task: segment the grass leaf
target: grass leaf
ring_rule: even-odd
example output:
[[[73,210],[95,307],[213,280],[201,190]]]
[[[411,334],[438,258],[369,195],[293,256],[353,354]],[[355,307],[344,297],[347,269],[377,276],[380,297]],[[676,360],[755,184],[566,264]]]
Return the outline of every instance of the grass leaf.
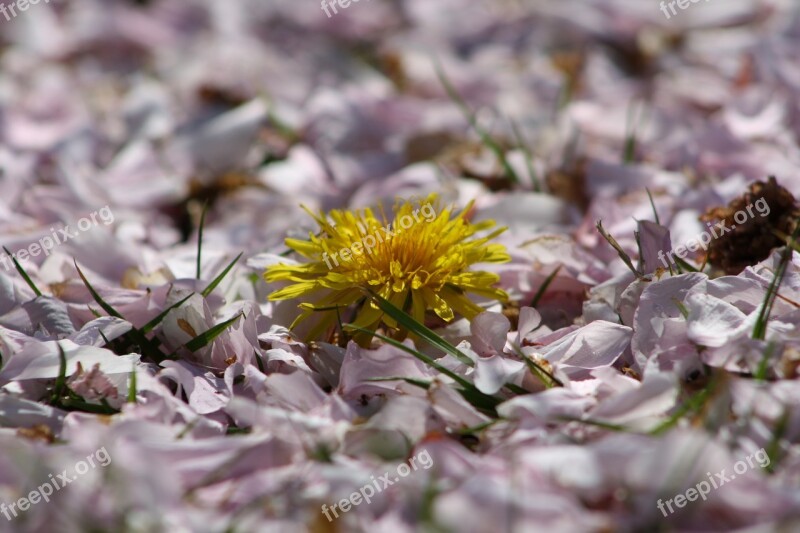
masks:
[[[692,396],[665,421],[654,428],[649,433],[654,436],[658,436],[664,434],[675,426],[681,418],[690,413],[698,411],[704,405],[711,395],[711,388],[712,380],[706,387]]]
[[[130,378],[127,399],[127,403],[136,403],[137,389],[137,385],[136,364],[134,363]]]
[[[654,219],[656,223],[660,225],[660,221],[659,217],[651,192],[648,187],[644,189],[646,190],[649,200],[650,204],[654,214]]]
[[[604,229],[600,220],[597,220],[596,227],[598,231],[617,252],[619,256],[630,270],[634,273],[637,279],[641,279],[642,275],[633,265],[631,259],[614,238]]]
[[[496,141],[479,125],[475,114],[463,98],[457,91],[447,77],[441,64],[436,60],[435,65],[437,75],[445,90],[453,102],[461,109],[471,126],[476,132],[480,138],[482,143],[493,153],[500,163],[508,178],[517,184],[521,183],[520,179],[508,161],[504,151]]]
[[[467,355],[425,326],[412,318],[412,317],[376,293],[368,289],[369,295],[376,303],[382,311],[388,315],[404,328],[418,336],[432,346],[446,353],[452,355],[465,365],[473,367],[474,363]]]
[[[539,378],[547,388],[560,387],[564,386],[562,382],[539,364],[532,358],[526,355],[519,349],[518,353],[525,363],[531,373]]]
[[[764,302],[761,307],[752,335],[752,339],[764,340],[766,335],[767,323],[778,294],[778,290],[794,251],[791,245],[796,241],[800,230],[800,223],[796,223],[795,228],[781,255],[778,266],[766,293]]]
[[[776,344],[772,342],[767,344],[766,348],[757,368],[754,378],[759,381],[765,381],[767,377],[769,366],[769,361],[771,360],[776,348]]]
[[[98,305],[110,316],[125,320],[123,316],[110,305],[106,303],[89,282],[79,267],[76,261],[73,262],[81,279]]]
[[[408,353],[430,367],[451,378],[461,387],[456,389],[463,398],[476,408],[492,416],[496,416],[496,406],[500,404],[503,400],[480,392],[473,384],[457,374],[443,366],[428,356],[414,349],[407,346],[401,342],[391,338],[351,324],[344,324],[345,330],[353,330],[371,334],[388,344]]]
[[[767,466],[762,467],[771,473],[775,472],[778,462],[783,458],[779,456],[780,448],[780,442],[785,435],[789,427],[790,414],[790,410],[788,407],[784,407],[781,417],[777,420],[773,434],[766,448],[766,452],[769,459],[770,460]]]
[[[428,390],[432,382],[413,378],[403,377],[377,377],[367,379],[364,381],[373,382],[403,381],[405,382],[423,389]]]
[[[140,328],[140,331],[145,334],[150,332],[162,322],[169,312],[180,307],[196,293],[192,293],[188,295],[188,296],[176,303],[166,309],[146,324]]]
[[[139,346],[142,354],[147,356],[159,363],[168,357],[162,353],[154,342],[147,338],[144,332],[133,326],[126,336],[129,336],[131,341]],[[104,300],[89,282],[75,261],[75,266],[80,277],[95,301],[109,315],[127,321],[120,313]]]
[[[238,256],[211,282],[202,292],[203,297],[207,297],[219,284],[238,261],[242,256],[244,252],[240,252]]]
[[[57,377],[51,399],[51,403],[55,405],[60,404],[60,400],[64,393],[64,390],[66,386],[66,372],[67,362],[65,353],[60,343],[57,343],[59,354],[59,373]]]
[[[537,173],[533,165],[533,155],[527,145],[519,129],[517,124],[513,119],[509,119],[513,133],[519,149],[524,153],[526,166],[527,169],[532,181],[533,189],[536,192],[542,192],[542,187],[541,182]]]
[[[208,202],[205,202],[202,209],[198,232],[197,256],[196,263],[196,279],[200,280],[201,274],[201,262],[202,248],[204,225],[208,206]]]
[[[391,338],[361,327],[350,324],[345,324],[344,329],[348,331],[358,331],[364,333],[370,334],[391,345],[410,354],[425,364],[454,380],[455,382],[464,387],[474,387],[474,385],[465,379],[449,369],[443,366],[427,355],[407,346],[401,342]]]
[[[2,248],[5,252],[11,259],[17,271],[23,278],[35,294],[38,297],[43,296],[41,292],[36,286],[31,279],[25,270],[20,265],[17,260],[5,246]]]
[[[536,307],[557,275],[561,268],[562,268],[563,264],[559,264],[554,270],[551,274],[549,274],[543,283],[538,290],[531,302],[530,307]]]
[[[184,344],[184,347],[188,349],[189,351],[194,352],[206,346],[210,343],[226,330],[231,325],[244,315],[240,313],[228,320],[214,326],[213,327]]]

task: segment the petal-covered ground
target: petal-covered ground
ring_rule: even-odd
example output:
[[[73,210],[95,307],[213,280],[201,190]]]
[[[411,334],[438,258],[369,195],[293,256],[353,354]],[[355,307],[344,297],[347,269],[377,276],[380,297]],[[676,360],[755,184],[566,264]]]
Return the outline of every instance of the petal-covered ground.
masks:
[[[8,0],[0,8],[0,283],[0,531],[26,532],[663,531],[793,531],[800,527],[800,247],[800,62],[800,5],[794,0],[527,0],[138,0]]]

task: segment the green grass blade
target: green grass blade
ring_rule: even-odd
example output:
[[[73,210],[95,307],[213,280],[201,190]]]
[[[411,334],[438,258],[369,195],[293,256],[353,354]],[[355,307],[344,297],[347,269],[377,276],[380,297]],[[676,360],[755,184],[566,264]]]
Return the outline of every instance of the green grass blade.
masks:
[[[688,319],[689,314],[689,310],[688,309],[681,301],[674,297],[673,296],[672,300],[675,304],[684,319]]]
[[[525,155],[526,167],[531,178],[534,192],[540,192],[543,190],[538,174],[533,165],[533,155],[526,143],[517,124],[513,119],[509,119],[515,138],[518,147]]]
[[[602,227],[602,221],[598,220],[596,224],[596,227],[598,231],[617,252],[619,256],[630,270],[634,273],[637,279],[641,279],[642,275],[633,265],[631,259],[614,238]]]
[[[447,77],[441,64],[436,60],[435,65],[437,75],[441,83],[451,100],[462,110],[470,125],[476,132],[485,146],[494,153],[501,165],[508,178],[512,180],[515,184],[520,184],[520,179],[507,159],[505,153],[498,143],[485,131],[480,126],[474,113],[464,99],[458,92]]]
[[[201,265],[202,247],[204,227],[205,219],[207,211],[208,206],[208,202],[205,202],[202,209],[198,232],[197,258],[196,263],[196,279],[200,280],[201,274]]]
[[[51,403],[55,405],[59,404],[62,396],[63,396],[66,385],[66,369],[67,365],[66,356],[62,346],[58,342],[59,358],[59,373],[57,377],[51,399]]]
[[[638,279],[642,279],[642,274],[634,267],[630,257],[622,248],[617,241],[603,226],[603,222],[599,219],[595,225],[595,226],[603,237],[617,252],[620,258],[636,277]]]
[[[536,307],[539,303],[541,299],[545,294],[550,285],[553,281],[564,264],[559,264],[555,270],[550,274],[547,277],[543,283],[538,290],[531,302],[530,307]]]
[[[413,356],[425,364],[447,376],[463,387],[474,387],[474,385],[462,377],[440,364],[430,357],[422,353],[407,346],[401,342],[391,338],[371,331],[352,324],[345,324],[344,329],[348,331],[357,331],[372,335],[389,344]]]
[[[423,380],[413,378],[403,377],[378,377],[366,379],[365,381],[374,382],[402,381],[426,390],[430,389],[431,382]]]
[[[637,129],[641,113],[636,113],[636,103],[634,102],[629,106],[626,119],[626,134],[623,157],[623,164],[630,164],[634,162],[637,145]],[[632,117],[635,113],[636,118]]]
[[[165,310],[142,327],[140,331],[145,334],[150,332],[162,322],[169,312],[180,307],[181,306],[192,297],[196,293],[192,293],[186,297],[178,302],[174,304]]]
[[[242,256],[244,252],[241,252],[201,293],[203,297],[207,297],[219,284],[238,261]]]
[[[532,374],[538,377],[547,388],[560,387],[564,386],[562,382],[551,373],[537,363],[534,359],[523,354],[520,349],[519,353],[525,363]]]
[[[137,382],[136,369],[136,365],[134,362],[133,367],[131,374],[127,398],[127,403],[136,403],[137,391]]]
[[[79,399],[71,398],[64,398],[59,404],[60,407],[68,411],[78,411],[101,415],[111,415],[118,414],[119,410],[115,409],[106,403],[105,405],[100,405],[89,403]]]
[[[695,267],[686,261],[675,255],[674,256],[675,262],[680,267],[682,271],[695,272],[701,272],[700,268]]]
[[[764,340],[766,335],[767,325],[771,312],[778,294],[779,287],[782,282],[789,263],[794,252],[791,244],[796,241],[800,230],[800,223],[796,223],[795,228],[781,255],[778,267],[768,288],[764,302],[761,307],[751,338],[758,340]]]
[[[139,346],[142,354],[147,356],[159,363],[167,357],[158,349],[156,344],[146,337],[145,333],[133,326],[131,331],[127,334],[133,342]],[[109,315],[127,321],[124,317],[109,304],[103,300],[99,294],[89,282],[75,261],[75,266],[80,277],[95,301]]]
[[[415,320],[409,315],[376,293],[368,289],[369,295],[376,303],[382,311],[388,315],[406,329],[424,340],[429,344],[434,347],[457,358],[459,361],[468,366],[473,367],[474,363],[467,355],[425,326]]]
[[[691,397],[672,415],[668,419],[657,426],[649,432],[651,435],[656,436],[662,435],[674,427],[678,422],[681,419],[689,413],[698,411],[704,405],[711,395],[711,381],[708,386]]]
[[[780,443],[789,428],[790,412],[789,407],[784,407],[783,412],[777,422],[771,438],[766,448],[767,455],[770,460],[769,464],[763,468],[769,472],[774,474],[779,461],[783,458],[779,456],[781,446]]]
[[[651,192],[648,187],[644,189],[646,190],[649,200],[650,204],[654,214],[654,219],[656,223],[660,225],[659,215],[658,214]]]
[[[226,330],[244,314],[241,313],[228,320],[214,326],[205,332],[197,336],[183,345],[190,351],[194,352],[206,346],[210,343]]]
[[[505,382],[504,387],[515,394],[520,395],[526,395],[530,393],[530,392],[522,387],[512,383],[506,383]]]
[[[766,381],[767,376],[769,367],[769,362],[772,358],[776,347],[775,343],[771,342],[767,344],[762,357],[757,368],[754,378],[759,381]]]
[[[38,297],[43,296],[41,292],[36,286],[31,279],[27,273],[21,266],[16,259],[4,245],[3,249],[5,252],[11,259],[17,271],[23,278],[35,294]]]
[[[79,267],[76,261],[74,263],[78,273],[83,282],[98,305],[110,316],[125,320],[123,316],[110,305],[106,303],[89,282]]]
[[[411,355],[427,365],[454,380],[461,388],[456,390],[474,407],[486,413],[496,416],[495,409],[503,400],[480,392],[475,385],[438,363],[428,356],[407,346],[399,341],[351,324],[345,324],[344,328],[348,330],[352,330],[370,334],[391,345]]]
[[[575,422],[597,427],[599,428],[617,432],[631,432],[630,429],[622,425],[589,419],[571,417],[567,416],[561,416],[557,418],[564,422]]]

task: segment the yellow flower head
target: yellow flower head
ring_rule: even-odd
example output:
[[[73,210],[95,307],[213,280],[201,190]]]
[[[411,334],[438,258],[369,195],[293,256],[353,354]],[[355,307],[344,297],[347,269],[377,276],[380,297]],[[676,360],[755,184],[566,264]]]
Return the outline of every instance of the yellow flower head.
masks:
[[[310,234],[308,240],[286,238],[286,245],[311,261],[300,265],[277,264],[268,268],[264,275],[266,282],[288,281],[295,282],[271,294],[270,300],[292,299],[319,293],[314,304],[304,303],[299,306],[304,310],[291,327],[315,313],[324,315],[309,335],[312,339],[335,323],[337,310],[358,303],[354,325],[375,331],[382,323],[394,329],[398,325],[372,302],[367,303],[364,289],[370,289],[407,312],[417,321],[424,322],[425,310],[432,309],[442,320],[451,321],[456,312],[469,319],[483,310],[465,295],[470,293],[501,300],[508,299],[504,291],[493,287],[500,279],[495,273],[467,270],[473,263],[500,263],[510,259],[503,245],[488,242],[507,228],[500,228],[481,238],[473,238],[477,233],[495,226],[494,220],[472,224],[466,217],[473,203],[456,215],[451,208],[442,208],[436,194],[432,194],[423,202],[403,202],[395,206],[394,219],[390,222],[382,212],[379,220],[370,208],[359,211],[332,210],[329,215],[309,213],[321,227],[318,235]]]

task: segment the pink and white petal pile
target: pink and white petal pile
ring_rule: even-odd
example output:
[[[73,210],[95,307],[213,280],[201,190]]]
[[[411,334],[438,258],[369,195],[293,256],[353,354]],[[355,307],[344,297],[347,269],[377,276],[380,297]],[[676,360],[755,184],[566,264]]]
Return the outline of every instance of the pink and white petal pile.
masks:
[[[522,2],[507,0],[290,1],[282,0],[30,0],[8,3],[0,14],[0,243],[14,254],[30,283],[2,256],[0,274],[0,531],[249,532],[254,531],[791,531],[800,524],[800,254],[756,257],[738,274],[681,271],[660,257],[710,230],[698,217],[743,195],[752,183],[773,176],[793,196],[800,197],[800,11],[795,0],[676,2],[605,0]],[[359,208],[432,193],[460,206],[474,199],[473,220],[497,220],[512,261],[484,268],[497,274],[514,305],[481,302],[487,312],[436,330],[464,356],[443,353],[420,341],[364,348],[333,335],[309,341],[289,328],[299,312],[295,302],[269,302],[272,287],[259,276],[267,265],[300,259],[286,254],[285,237],[306,238],[315,227],[305,211]],[[599,219],[640,270],[635,276],[594,226]],[[762,333],[764,303],[776,272],[786,270]],[[442,73],[475,115],[470,117],[441,80]],[[441,372],[410,354],[416,349],[437,359]],[[207,208],[198,267],[198,228],[204,204]],[[701,249],[684,258],[701,267]]]

